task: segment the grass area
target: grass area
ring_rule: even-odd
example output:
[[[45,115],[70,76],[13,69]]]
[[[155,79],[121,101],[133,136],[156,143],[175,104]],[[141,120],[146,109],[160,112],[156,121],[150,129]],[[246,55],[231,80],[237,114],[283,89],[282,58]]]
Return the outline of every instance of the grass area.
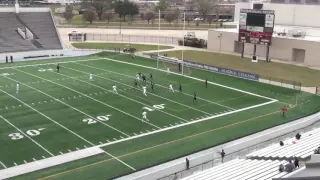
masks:
[[[126,48],[134,47],[139,51],[158,50],[158,45],[139,44],[120,43],[72,43],[72,46],[76,47],[74,48],[85,49],[109,49],[120,48],[122,51],[125,47]],[[174,47],[170,46],[159,46],[160,51],[161,50],[166,49],[171,49]]]
[[[239,56],[225,54],[221,54],[212,52],[208,52],[192,50],[185,50],[184,53],[184,59],[188,60],[225,68],[258,74],[263,77],[267,78],[271,78],[277,81],[284,80],[284,82],[288,81],[292,82],[300,82],[304,86],[320,86],[320,71],[318,70],[311,69],[307,67],[303,67],[290,64],[279,63],[275,62],[268,63],[262,60],[257,63],[252,63],[250,58],[242,58]],[[181,59],[181,51],[168,51],[167,54],[171,57],[175,57]]]
[[[62,59],[60,74],[55,71],[55,64],[45,64],[34,66],[21,66],[22,64],[7,64],[2,67],[13,66],[13,68],[0,68],[0,73],[7,73],[0,77],[0,97],[1,103],[0,112],[3,119],[0,119],[0,142],[3,150],[0,154],[0,161],[8,167],[23,164],[29,162],[50,156],[46,151],[17,131],[8,121],[27,134],[55,156],[72,151],[105,143],[102,149],[138,170],[206,148],[230,141],[267,128],[288,122],[320,110],[319,97],[308,93],[300,92],[297,106],[290,106],[287,116],[283,117],[279,111],[282,106],[295,103],[296,91],[275,86],[194,69],[184,70],[190,72],[192,76],[203,80],[197,81],[184,76],[166,73],[152,69],[157,66],[156,61],[140,57],[134,59],[129,55],[109,53],[102,54],[66,59]],[[11,179],[110,179],[117,176],[134,171],[127,166],[106,154],[102,154],[20,176]],[[138,71],[148,76],[152,73],[155,86],[153,91],[147,81],[147,96],[143,95],[141,88],[144,82],[138,82],[138,87],[134,87],[133,82]],[[157,130],[164,131],[121,142],[116,142],[120,139],[148,133]],[[174,93],[167,91],[170,82],[176,90],[181,83],[183,91]],[[141,122],[141,114],[144,109],[148,114],[149,123]],[[210,81],[227,87],[210,84],[206,88],[203,82],[204,77]],[[159,63],[160,68],[170,67],[175,72],[174,65]],[[113,84],[117,86],[118,94],[111,93]],[[15,84],[20,81],[20,89],[17,95]],[[193,103],[193,94],[196,90],[197,96],[197,102]],[[165,128],[181,125],[181,127],[168,130]],[[49,63],[57,62],[57,59],[45,61]],[[89,73],[93,73],[93,80],[89,80]],[[243,91],[251,92],[261,96],[244,93]],[[269,98],[279,100],[271,103]],[[87,120],[92,117],[100,120]],[[188,126],[184,123],[193,123]],[[116,144],[107,144],[114,141]],[[66,128],[60,127],[58,123]]]

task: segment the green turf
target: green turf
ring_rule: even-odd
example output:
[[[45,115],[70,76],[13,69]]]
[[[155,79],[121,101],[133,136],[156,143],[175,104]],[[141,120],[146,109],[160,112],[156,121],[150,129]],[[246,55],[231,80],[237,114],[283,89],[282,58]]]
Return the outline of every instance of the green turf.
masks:
[[[55,72],[55,64],[44,64],[40,66],[30,66],[18,67],[22,64],[10,64],[5,66],[15,66],[15,68],[0,69],[0,73],[9,73],[10,75],[0,77],[0,97],[1,103],[0,112],[3,117],[25,133],[29,130],[37,130],[44,127],[40,135],[30,136],[43,147],[40,147],[25,137],[13,141],[8,135],[12,133],[18,133],[16,129],[4,120],[0,118],[0,142],[4,147],[0,154],[0,161],[8,167],[24,164],[24,161],[31,162],[34,158],[38,160],[49,156],[76,150],[117,140],[138,134],[150,132],[172,126],[194,121],[205,117],[224,114],[220,117],[216,117],[208,120],[131,140],[102,147],[106,152],[110,153],[136,169],[140,169],[209,147],[235,139],[277,125],[281,124],[320,110],[319,97],[311,94],[302,92],[298,93],[298,105],[290,108],[287,117],[282,117],[279,111],[283,105],[293,105],[296,101],[297,91],[199,70],[191,69],[192,76],[202,79],[207,78],[211,82],[269,97],[280,101],[227,115],[223,115],[228,112],[268,102],[271,100],[211,84],[206,88],[203,82],[176,75],[154,70],[148,67],[156,67],[156,61],[138,57],[133,60],[130,55],[118,55],[106,53],[104,54],[60,60],[67,62],[62,64],[60,73]],[[12,179],[35,179],[49,177],[44,179],[107,179],[134,171],[107,155],[98,155],[92,157],[20,176]],[[155,92],[152,91],[148,82],[148,97],[143,96],[141,87],[133,88],[133,81],[138,71],[147,75],[148,79],[151,72],[155,83]],[[148,111],[149,124],[141,122],[141,115],[143,107],[150,107],[164,103],[164,109]],[[110,115],[109,120],[90,124],[83,121],[88,115],[94,117]],[[170,81],[176,89],[179,84],[183,84],[183,93],[176,92],[172,93],[167,90]],[[192,100],[195,90],[198,95],[198,102],[193,105]],[[21,82],[19,94],[16,94],[15,81]],[[111,92],[113,85],[117,85],[119,96]],[[112,59],[135,64],[131,65],[109,60]],[[89,73],[94,73],[94,81],[89,81]],[[111,59],[96,59],[103,56]],[[165,67],[161,62],[160,67]],[[142,65],[146,67],[135,66]]]
[[[290,64],[278,63],[274,62],[268,63],[265,61],[260,61],[257,63],[252,63],[250,58],[242,58],[239,56],[223,54],[216,53],[212,52],[208,52],[192,50],[185,50],[184,53],[184,59],[202,63],[212,65],[219,67],[223,67],[240,71],[253,73],[261,75],[265,79],[271,79],[275,81],[282,81],[285,83],[301,82],[303,86],[320,86],[320,81],[318,80],[320,77],[320,70],[316,70],[306,67],[298,66]],[[167,54],[171,57],[175,57],[181,59],[181,51],[168,51]]]
[[[122,51],[124,48],[128,48],[133,47],[137,49],[137,51],[141,51],[156,50],[158,49],[158,46],[156,45],[135,44],[126,43],[72,43],[72,47],[73,46],[80,49],[107,49],[120,48]],[[164,49],[169,49],[174,48],[171,46],[159,46],[159,49],[163,50]]]

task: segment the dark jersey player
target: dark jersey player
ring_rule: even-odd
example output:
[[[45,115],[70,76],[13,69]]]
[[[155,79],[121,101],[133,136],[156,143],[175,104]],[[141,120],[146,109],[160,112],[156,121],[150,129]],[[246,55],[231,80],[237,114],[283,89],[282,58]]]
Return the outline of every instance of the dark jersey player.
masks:
[[[197,102],[197,97],[196,92],[194,92],[193,103]]]
[[[150,74],[150,80],[154,79],[153,78],[153,76],[151,72]]]
[[[138,87],[138,83],[136,79],[134,81],[134,87]]]
[[[207,77],[205,80],[205,85],[207,89],[208,82]]]
[[[58,63],[56,68],[57,70],[57,71],[58,73],[60,69],[60,65]]]
[[[146,77],[143,73],[142,78],[143,82],[146,83]]]
[[[182,92],[182,85],[180,83],[179,88],[179,92]]]
[[[155,82],[151,81],[151,88],[154,93],[154,83]]]

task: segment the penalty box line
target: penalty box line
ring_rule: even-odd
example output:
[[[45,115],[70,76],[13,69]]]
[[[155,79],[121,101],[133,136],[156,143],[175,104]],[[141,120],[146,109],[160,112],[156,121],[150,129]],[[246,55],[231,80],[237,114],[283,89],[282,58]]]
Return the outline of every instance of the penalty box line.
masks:
[[[262,98],[267,99],[273,101],[278,101],[278,100],[268,97],[260,95],[246,91],[235,88],[220,84],[208,81],[208,83],[214,85],[225,88],[240,92],[251,95]],[[131,65],[145,68],[149,69],[158,70],[164,72],[166,72],[166,70],[159,69],[142,65],[128,62],[121,61],[109,58],[102,58],[105,60],[121,63]],[[174,74],[180,76],[187,77],[187,78],[203,82],[205,80],[197,78],[191,76],[183,75],[178,73],[172,72],[169,73]]]
[[[16,97],[6,92],[1,89],[0,90],[1,91],[7,95],[18,101],[31,109],[44,117],[49,120],[53,122],[62,128],[73,134],[84,141],[91,145],[92,147],[96,146],[95,144],[89,141],[78,134],[69,129],[61,124],[54,120],[48,116],[44,114],[38,110],[32,107],[28,104]],[[108,155],[117,160],[126,166],[135,171],[137,170],[123,161],[116,157],[104,150],[103,151],[104,153]]]

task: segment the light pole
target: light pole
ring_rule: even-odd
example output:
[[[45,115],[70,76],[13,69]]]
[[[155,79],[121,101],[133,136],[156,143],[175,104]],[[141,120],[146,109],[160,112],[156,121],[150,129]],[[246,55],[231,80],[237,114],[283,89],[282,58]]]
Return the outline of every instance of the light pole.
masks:
[[[120,29],[119,34],[121,34],[121,16],[119,16],[120,18],[119,19],[119,23]]]
[[[220,35],[218,37],[220,42],[219,43],[219,53],[221,53],[221,43],[222,33],[220,33]]]

